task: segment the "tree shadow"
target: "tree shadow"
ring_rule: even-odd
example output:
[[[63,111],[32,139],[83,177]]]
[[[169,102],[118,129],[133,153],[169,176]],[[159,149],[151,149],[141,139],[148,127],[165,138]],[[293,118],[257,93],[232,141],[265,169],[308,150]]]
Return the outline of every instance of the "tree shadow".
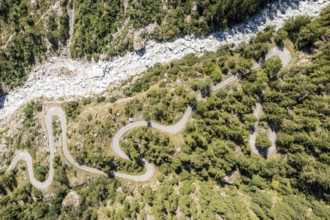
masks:
[[[251,128],[250,129],[250,135],[253,135],[256,131],[256,127],[255,126]]]
[[[136,54],[141,57],[144,56],[145,52],[146,52],[145,48],[141,48],[143,49],[137,50],[135,52]]]
[[[1,110],[4,106],[6,99],[6,94],[2,93],[0,93],[0,108]]]
[[[274,123],[268,122],[268,125],[271,130],[272,131],[277,132],[278,131],[276,125]]]
[[[284,43],[280,43],[282,44],[276,44],[276,46],[280,49],[278,50],[283,51],[285,47]]]
[[[115,172],[113,171],[110,171],[106,172],[106,173],[109,178],[114,178],[115,176]]]
[[[265,158],[267,158],[268,154],[269,149],[268,151],[268,149],[263,149],[257,146],[256,145],[256,150],[257,148],[258,152],[260,155],[261,156]]]
[[[193,110],[195,110],[197,106],[197,102],[195,99],[194,102],[188,104],[189,107]]]
[[[145,165],[145,161],[141,158],[134,158],[135,162],[139,165],[137,166],[141,166],[144,167]]]

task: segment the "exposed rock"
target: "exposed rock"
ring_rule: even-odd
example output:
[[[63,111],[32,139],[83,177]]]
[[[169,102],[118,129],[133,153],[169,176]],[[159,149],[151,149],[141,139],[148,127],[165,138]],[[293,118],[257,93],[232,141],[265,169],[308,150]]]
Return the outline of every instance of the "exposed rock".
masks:
[[[195,1],[192,6],[192,9],[190,9],[194,12],[197,11],[197,7],[198,9],[197,5],[198,6],[196,1]]]
[[[3,93],[8,93],[9,92],[9,88],[4,82],[0,82],[0,94]],[[0,95],[0,99],[1,101],[1,97]]]
[[[88,68],[87,75],[88,73],[89,78],[93,79],[94,78],[103,78],[105,74],[104,75],[104,70],[102,68],[95,66],[90,67],[92,68]]]
[[[226,183],[231,185],[235,183],[236,179],[240,176],[238,172],[236,171],[234,172],[229,175],[225,177],[224,176],[224,180],[223,178],[224,182],[226,182]]]
[[[141,34],[143,32],[139,31],[135,31],[137,32],[134,32],[133,41],[133,47],[135,51],[136,49],[136,51],[144,49],[145,45],[144,39],[142,39]]]
[[[220,195],[225,198],[229,196],[224,192],[221,192]]]
[[[191,15],[188,15],[185,19],[186,23],[189,23],[187,24],[191,23]]]
[[[70,191],[66,196],[62,202],[63,207],[64,206],[71,205],[74,207],[77,207],[79,204],[79,195],[74,191]]]
[[[138,51],[144,49],[145,47],[145,43],[146,39],[143,35],[154,33],[152,32],[158,27],[157,23],[153,23],[151,24],[150,24],[144,28],[140,29],[139,30],[134,32],[133,39],[133,46],[134,50]]]
[[[38,4],[37,5],[37,0],[31,0],[31,7],[33,8],[37,8]]]

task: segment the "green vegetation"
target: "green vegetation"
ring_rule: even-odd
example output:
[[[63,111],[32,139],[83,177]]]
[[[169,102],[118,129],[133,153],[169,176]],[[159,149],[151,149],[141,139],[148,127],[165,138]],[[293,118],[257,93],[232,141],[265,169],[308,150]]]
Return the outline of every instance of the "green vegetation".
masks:
[[[256,138],[256,146],[261,149],[265,149],[265,150],[271,147],[271,142],[270,142],[268,137],[267,134],[259,134]]]
[[[66,177],[66,167],[60,160],[59,156],[56,156],[54,166],[55,164],[55,182],[53,183],[54,187],[54,195],[50,198],[46,199],[42,192],[31,186],[31,184],[27,184],[21,187],[17,188],[17,183],[15,177],[15,171],[2,176],[1,175],[0,182],[0,205],[1,203],[0,215],[2,219],[55,219],[61,212],[62,202],[65,196],[68,192],[68,182],[63,181]]]
[[[93,2],[75,0],[75,32],[71,48],[73,57],[76,58],[98,59],[100,54],[110,56],[121,54],[127,50],[133,50],[133,34],[128,29],[136,30],[143,29],[141,36],[144,39],[152,38],[160,41],[171,40],[177,37],[189,34],[205,35],[213,31],[218,30],[242,21],[248,16],[255,14],[268,3],[272,2],[272,0],[260,0],[256,1],[246,0],[239,0],[232,2],[223,0],[215,2],[211,1],[184,1],[180,2],[174,1],[148,0],[134,2],[129,1],[125,9],[122,1],[113,1],[111,2],[98,0]],[[155,29],[152,31],[146,30],[148,25],[154,25]]]
[[[112,34],[115,33],[116,29],[120,27],[120,23],[124,16],[124,12],[123,1],[116,0],[114,1],[103,1],[99,0],[95,1],[90,1],[74,0],[75,12],[75,23],[73,40],[71,45],[72,55],[73,58],[78,58],[85,57],[88,59],[94,58],[98,59],[98,55],[106,52],[112,39]],[[125,50],[128,48],[123,48],[121,49]]]
[[[27,128],[31,127],[35,125],[35,119],[34,121],[35,113],[36,112],[41,112],[42,110],[42,104],[40,102],[36,102],[32,101],[28,103],[23,110],[24,117],[24,121],[23,123],[26,128]]]
[[[37,163],[36,165],[35,163],[33,168],[35,176],[38,181],[45,181],[47,176],[48,176],[49,169],[48,165],[44,165],[40,163]]]
[[[52,132],[54,137],[56,138],[60,137],[59,136],[62,132],[60,121],[59,117],[57,116],[56,115],[53,119],[52,124]]]
[[[111,171],[141,172],[140,159],[144,157],[158,167],[157,179],[144,184],[134,184],[109,177],[93,179],[85,185],[70,185],[76,177],[58,174],[66,173],[68,168],[56,158],[56,170],[55,195],[47,200],[41,193],[27,185],[17,186],[15,172],[0,176],[0,216],[6,219],[42,218],[91,219],[134,219],[152,216],[156,219],[212,219],[219,217],[226,219],[330,219],[330,167],[329,142],[330,120],[329,116],[330,86],[330,53],[329,28],[330,7],[326,7],[319,18],[313,20],[301,17],[292,20],[276,33],[270,28],[260,34],[247,45],[234,48],[229,45],[224,46],[214,53],[208,53],[200,57],[189,55],[178,61],[163,65],[155,65],[135,80],[131,79],[122,85],[119,93],[112,92],[104,98],[84,99],[64,104],[69,122],[68,132],[70,152],[83,164],[104,170],[111,175]],[[122,161],[107,151],[114,133],[131,119],[138,120],[147,115],[150,120],[170,124],[180,118],[187,104],[194,106],[192,118],[183,132],[174,136],[158,132],[149,127],[137,129],[129,133],[121,140],[121,144],[132,160]],[[276,146],[279,154],[267,159],[253,153],[248,145],[248,138],[256,120],[253,116],[253,109],[259,99],[264,112],[259,122],[273,127],[277,134]],[[285,30],[299,55],[283,70],[277,57],[265,61],[259,70],[251,70],[252,62],[261,58],[279,34]],[[223,80],[232,74],[241,73],[240,79],[223,89],[210,93],[209,88],[217,82],[212,76],[216,72]],[[301,47],[301,40],[307,26],[312,31],[320,31],[320,36]],[[70,190],[75,191],[80,197],[76,205],[61,203]],[[263,146],[270,146],[263,133],[256,139]],[[133,97],[122,102],[110,101],[110,97]],[[205,97],[200,100],[193,99],[200,90]],[[288,40],[283,34],[278,40],[284,45]],[[29,118],[32,114],[29,106],[24,115]],[[298,57],[304,57],[304,63]]]
[[[79,102],[75,101],[71,101],[67,103],[64,107],[65,112],[67,116],[67,117],[75,119],[79,114],[80,106],[79,107]],[[88,104],[88,101],[87,102]]]
[[[170,40],[188,34],[204,35],[220,28],[225,28],[235,23],[243,21],[247,16],[255,14],[266,4],[273,0],[262,0],[212,1],[165,1],[157,0],[129,1],[125,9],[124,1],[104,1],[98,0],[94,1],[68,0],[35,2],[35,4],[27,0],[2,0],[0,6],[0,34],[5,37],[0,40],[0,92],[6,92],[13,87],[21,85],[26,80],[32,65],[47,59],[47,54],[57,54],[62,47],[66,45],[69,37],[69,18],[68,7],[76,9],[74,13],[75,18],[73,35],[71,47],[71,58],[99,59],[121,54],[128,50],[133,50],[133,34],[131,30],[136,31],[149,25],[155,24],[156,29],[152,31],[142,31],[141,38],[145,39]],[[220,80],[218,73],[214,73],[213,80]]]
[[[69,22],[66,6],[67,1],[61,1],[59,14],[55,14],[54,10],[46,11],[56,2],[37,2],[34,6],[31,1],[23,0],[2,0],[0,4],[0,35],[4,37],[0,41],[1,48],[0,49],[0,92],[7,91],[11,88],[22,84],[26,79],[31,66],[45,59],[47,51],[54,53],[58,50],[60,44],[65,45],[68,38]],[[47,40],[51,45],[49,48],[47,45]]]
[[[273,1],[263,0],[252,1],[248,0],[238,0],[233,2],[227,1],[184,1],[180,2],[174,1],[168,1],[168,7],[170,12],[165,16],[166,24],[161,26],[154,34],[156,39],[165,40],[171,39],[175,37],[193,33],[200,35],[204,35],[220,28],[225,28],[235,23],[243,21],[248,16],[257,12],[266,4]]]

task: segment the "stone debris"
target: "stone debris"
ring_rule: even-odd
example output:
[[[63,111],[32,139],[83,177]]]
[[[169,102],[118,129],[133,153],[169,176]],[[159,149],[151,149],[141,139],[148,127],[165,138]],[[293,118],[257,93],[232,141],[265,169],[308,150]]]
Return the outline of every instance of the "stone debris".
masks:
[[[31,6],[32,8],[36,8],[37,6],[37,0],[31,0]]]
[[[145,43],[142,37],[141,36],[142,32],[138,31],[137,31],[135,32],[134,33],[133,42],[133,46],[134,50],[138,51],[144,49],[145,45]]]
[[[31,100],[39,97],[68,99],[78,95],[79,97],[94,94],[101,94],[112,84],[138,74],[157,63],[164,63],[179,59],[190,53],[195,53],[199,55],[207,51],[216,51],[222,44],[231,43],[237,44],[249,41],[257,32],[262,30],[269,25],[273,25],[277,28],[281,27],[286,19],[293,16],[302,15],[317,16],[322,8],[330,3],[327,1],[317,0],[313,1],[285,0],[281,0],[264,9],[257,15],[248,19],[246,22],[235,26],[229,30],[216,32],[206,37],[188,36],[176,40],[172,42],[160,42],[150,41],[146,42],[144,53],[130,52],[121,57],[114,57],[107,61],[102,61],[89,63],[82,61],[73,60],[63,57],[55,57],[41,64],[34,67],[29,77],[24,85],[13,90],[4,98],[0,96],[0,118],[3,123],[21,106]],[[59,74],[64,67],[71,74]]]
[[[70,191],[66,196],[62,202],[62,205],[65,206],[72,205],[73,207],[77,207],[79,204],[79,200],[80,196],[74,191]]]

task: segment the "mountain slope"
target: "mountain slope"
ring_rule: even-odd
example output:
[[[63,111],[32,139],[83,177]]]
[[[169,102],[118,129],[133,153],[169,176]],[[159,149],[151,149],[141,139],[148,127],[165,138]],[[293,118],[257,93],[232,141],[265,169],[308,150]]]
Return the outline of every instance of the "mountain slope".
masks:
[[[277,33],[271,27],[259,34],[247,44],[236,47],[225,45],[215,52],[209,52],[202,56],[188,55],[182,59],[163,65],[158,64],[136,77],[125,82],[119,87],[112,88],[102,96],[86,98],[62,103],[68,118],[69,150],[79,163],[107,171],[119,170],[131,173],[143,172],[139,158],[145,158],[157,166],[155,179],[139,184],[119,180],[111,176],[102,178],[93,176],[85,177],[83,172],[66,164],[59,152],[55,159],[55,178],[50,192],[41,192],[31,187],[23,177],[27,170],[19,166],[14,172],[2,175],[0,179],[1,216],[5,218],[44,218],[129,219],[146,218],[165,219],[169,218],[220,219],[330,219],[329,194],[329,116],[330,78],[329,74],[330,46],[330,6],[321,11],[320,18],[312,19],[305,16],[289,19]],[[122,160],[114,155],[109,144],[114,135],[124,124],[144,118],[164,124],[171,124],[180,119],[188,103],[193,107],[193,113],[185,130],[174,136],[158,132],[150,127],[140,128],[126,134],[121,141],[123,148],[132,160]],[[7,144],[6,149],[13,150],[17,146],[29,146],[32,152],[37,150],[34,141],[23,136],[36,137],[34,133],[39,127],[32,122],[39,121],[43,113],[31,104],[25,108],[21,119],[28,129],[21,129],[11,138],[6,131],[1,135]],[[258,134],[272,126],[277,135],[276,147],[278,153],[268,158],[253,152],[248,140],[257,118],[252,114],[257,102],[263,109],[259,122]],[[275,47],[275,40],[278,47],[287,47],[292,54],[293,60],[284,69],[276,56],[257,66],[255,58],[264,58],[265,52]],[[241,75],[239,80],[218,91],[210,91],[213,85],[235,74]],[[203,99],[194,99],[198,91],[203,93]],[[48,174],[41,169],[39,175]],[[47,107],[47,100],[40,100]],[[73,199],[73,194],[80,199]]]

